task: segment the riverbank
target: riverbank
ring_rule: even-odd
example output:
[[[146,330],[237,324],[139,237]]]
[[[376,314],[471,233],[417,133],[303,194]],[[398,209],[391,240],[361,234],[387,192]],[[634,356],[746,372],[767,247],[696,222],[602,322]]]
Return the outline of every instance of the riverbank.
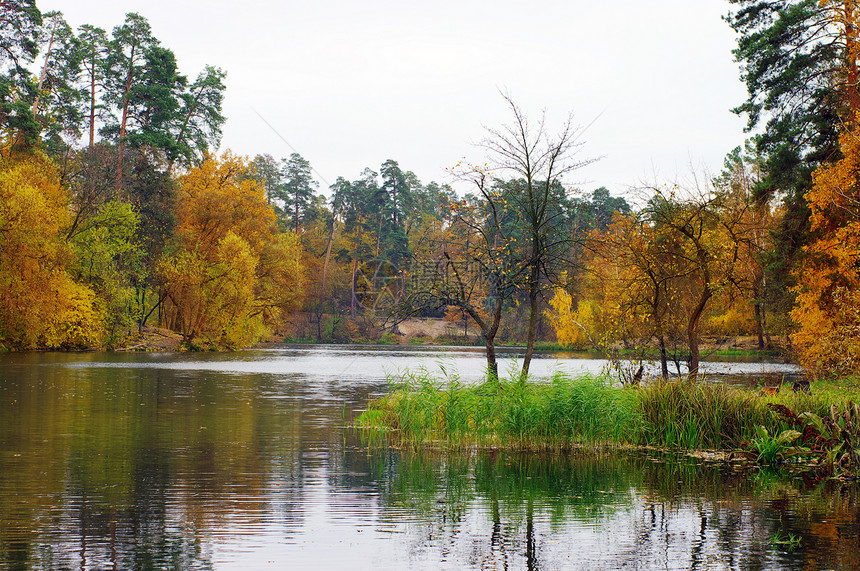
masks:
[[[474,326],[438,318],[412,318],[400,322],[392,329],[377,332],[379,336],[363,337],[353,337],[340,341],[346,344],[367,344],[449,346],[484,346],[480,333]],[[714,355],[726,356],[737,355],[755,355],[779,357],[785,357],[788,351],[776,341],[766,349],[758,349],[758,339],[754,336],[739,336],[719,338],[706,336],[701,339],[700,351],[703,356]],[[594,348],[588,345],[576,347],[564,346],[552,339],[545,339],[536,341],[535,348],[543,351],[594,352]],[[284,343],[318,343],[319,341],[305,332],[305,336],[287,336],[282,338]],[[524,340],[499,338],[496,343],[496,347],[520,347],[526,345]],[[642,349],[625,349],[619,341],[616,351],[622,356],[643,353]],[[644,350],[648,356],[659,356],[656,346],[651,350]]]
[[[126,336],[115,350],[120,351],[153,352],[175,352],[183,350],[182,345],[182,336],[170,330],[156,327],[144,327],[141,331],[133,330]]]
[[[606,377],[589,375],[573,378],[559,373],[544,382],[523,382],[516,380],[489,381],[479,385],[463,385],[455,379],[436,379],[424,372],[410,372],[392,380],[392,392],[370,404],[357,423],[371,442],[410,448],[430,447],[447,449],[478,448],[517,450],[566,450],[577,447],[614,446],[653,447],[689,451],[716,450],[741,461],[777,464],[797,462],[823,474],[854,478],[858,473],[858,452],[860,448],[860,408],[852,404],[860,400],[860,384],[854,379],[835,382],[812,382],[808,392],[783,385],[779,391],[762,391],[715,383],[673,382],[653,382],[645,386],[623,387]]]
[[[483,346],[483,342],[473,327],[463,330],[463,325],[442,319],[426,318],[415,318],[400,322],[394,332],[389,331],[378,338],[366,338],[362,337],[346,339],[336,344],[361,345],[420,345],[444,347],[473,346]],[[130,329],[122,339],[115,343],[113,350],[120,351],[155,352],[171,352],[201,350],[217,350],[212,344],[188,348],[180,334],[167,329],[155,327],[144,327],[142,331]],[[756,338],[749,336],[720,339],[703,338],[700,349],[703,360],[713,356],[723,357],[728,356],[748,357],[785,358],[789,357],[783,349],[777,346],[767,350],[758,350]],[[311,344],[319,343],[315,338],[294,338],[277,335],[253,344],[252,348],[270,348],[294,343]],[[555,341],[542,340],[535,343],[535,351],[553,352],[596,353],[592,347],[565,347]],[[613,353],[622,358],[660,358],[656,350],[626,350],[619,346]],[[524,342],[510,341],[497,342],[498,348],[515,348],[524,347]]]

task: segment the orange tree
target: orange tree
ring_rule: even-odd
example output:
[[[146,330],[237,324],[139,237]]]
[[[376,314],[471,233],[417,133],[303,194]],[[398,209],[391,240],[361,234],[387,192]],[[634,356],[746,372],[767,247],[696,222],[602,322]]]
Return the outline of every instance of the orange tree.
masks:
[[[553,301],[556,331],[565,333],[559,337],[572,336],[576,327],[594,344],[601,346],[638,339],[648,344],[655,342],[659,348],[662,374],[668,376],[668,353],[671,348],[677,366],[683,352],[690,365],[690,375],[694,377],[698,374],[700,332],[706,319],[706,311],[715,296],[727,296],[743,284],[741,268],[745,262],[744,237],[749,233],[750,205],[739,196],[719,189],[698,186],[693,189],[655,187],[646,207],[636,214],[618,215],[606,231],[592,232],[589,242],[590,256],[586,260],[587,279],[578,287],[583,291],[575,306],[559,291]]]
[[[811,227],[819,238],[805,247],[806,257],[799,271],[799,284],[796,288],[796,306],[790,313],[798,329],[791,337],[797,345],[802,364],[816,374],[842,374],[855,373],[860,362],[860,263],[860,185],[857,180],[860,169],[860,143],[857,138],[857,128],[843,134],[840,140],[844,158],[833,165],[820,168],[814,175],[814,187],[805,195],[811,210]]]
[[[841,157],[838,161],[820,167],[813,173],[813,186],[805,196],[810,209],[810,225],[814,238],[804,249],[806,256],[797,271],[799,282],[794,290],[798,297],[791,315],[797,327],[792,339],[797,344],[801,363],[816,375],[826,374],[835,375],[855,373],[860,362],[860,300],[858,268],[860,264],[860,190],[858,180],[860,169],[860,144],[857,139],[860,134],[860,95],[858,91],[858,61],[860,53],[857,31],[860,26],[860,8],[855,0],[820,0],[820,5],[830,25],[838,60],[833,72],[843,130],[839,138]]]
[[[304,279],[300,259],[300,247],[295,234],[279,232],[275,223],[275,213],[267,203],[262,187],[249,176],[249,167],[246,161],[227,152],[221,158],[209,157],[182,177],[177,198],[177,224],[174,244],[158,265],[163,290],[165,323],[182,334],[189,345],[198,336],[206,343],[230,348],[249,344],[265,335],[284,318],[284,313],[295,308],[301,296]]]
[[[703,185],[694,179],[694,186],[686,189],[655,189],[655,197],[649,202],[648,215],[655,229],[669,240],[664,239],[664,244],[671,244],[671,256],[677,268],[677,274],[673,281],[673,294],[670,298],[670,312],[684,316],[690,376],[698,375],[700,331],[706,322],[707,310],[713,299],[717,299],[740,287],[744,270],[744,238],[750,230],[750,210],[752,205],[742,197],[708,183]]]
[[[725,335],[755,333],[759,349],[763,349],[770,344],[771,327],[776,332],[786,331],[788,318],[787,311],[778,311],[778,302],[786,294],[773,291],[777,285],[767,279],[767,259],[775,250],[779,227],[784,217],[783,208],[774,208],[773,201],[755,195],[755,188],[763,175],[761,158],[742,152],[739,146],[727,156],[724,171],[713,182],[722,196],[721,213],[721,226],[725,229],[724,239],[735,246],[736,264],[731,276],[731,288],[724,290],[718,303],[719,308],[711,318],[715,331]],[[748,317],[750,305],[753,311],[752,320]]]
[[[646,211],[630,214],[616,214],[607,229],[592,231],[589,235],[583,275],[572,289],[578,290],[576,303],[566,307],[566,293],[558,290],[551,303],[553,307],[552,320],[560,339],[584,337],[596,348],[606,351],[620,341],[627,348],[638,341],[648,344],[653,340],[659,347],[662,375],[668,377],[668,345],[674,350],[683,337],[683,328],[677,307],[681,296],[681,281],[687,271],[679,256],[680,243],[667,225],[655,225]]]

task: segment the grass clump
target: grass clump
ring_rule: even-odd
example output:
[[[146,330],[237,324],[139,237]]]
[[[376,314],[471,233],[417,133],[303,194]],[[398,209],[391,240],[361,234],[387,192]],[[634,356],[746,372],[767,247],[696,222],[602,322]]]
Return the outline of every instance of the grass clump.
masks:
[[[639,442],[643,444],[666,447],[692,449],[713,449],[737,447],[754,437],[758,425],[773,425],[775,418],[764,401],[751,392],[721,384],[697,383],[686,381],[674,381],[662,383],[654,383],[639,390],[637,397],[642,420]]]
[[[756,426],[756,435],[752,441],[752,445],[758,453],[757,459],[759,463],[764,464],[773,465],[782,461],[789,455],[806,451],[806,449],[792,446],[803,435],[795,430],[786,430],[779,434],[772,434],[763,426]]]
[[[526,449],[567,448],[576,444],[620,442],[627,438],[628,427],[636,424],[633,400],[623,391],[619,391],[608,377],[600,376],[569,377],[560,373],[543,383],[526,382],[515,377],[511,379],[493,379],[478,385],[465,385],[455,376],[441,380],[435,379],[425,370],[404,373],[393,381],[392,392],[377,401],[357,421],[364,428],[386,429],[390,438],[401,445],[412,446],[435,444],[446,447],[482,446]]]
[[[715,383],[700,383],[688,381],[653,382],[643,387],[622,386],[606,375],[585,375],[573,377],[559,372],[547,380],[527,382],[512,372],[509,379],[491,379],[476,385],[462,383],[456,374],[438,378],[421,369],[391,379],[391,393],[374,402],[357,422],[371,438],[382,435],[386,442],[408,447],[433,446],[442,448],[495,447],[516,450],[562,450],[581,445],[628,444],[687,450],[716,449],[738,451],[762,464],[778,464],[793,456],[826,456],[824,464],[835,466],[838,473],[854,476],[860,463],[860,409],[849,400],[857,397],[857,387],[815,385],[811,394],[787,389],[769,397],[752,390]]]

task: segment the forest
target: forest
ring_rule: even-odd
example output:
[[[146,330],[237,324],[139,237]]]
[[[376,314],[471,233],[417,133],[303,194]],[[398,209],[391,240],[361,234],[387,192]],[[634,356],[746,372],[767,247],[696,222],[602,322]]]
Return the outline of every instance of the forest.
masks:
[[[502,94],[509,111],[507,123],[487,130],[478,147],[485,156],[474,164],[456,163],[448,183],[423,182],[392,158],[321,190],[310,163],[297,152],[279,159],[264,150],[250,158],[219,151],[226,72],[214,65],[184,76],[173,52],[155,38],[145,17],[131,12],[110,31],[87,25],[72,29],[60,13],[41,13],[33,0],[0,1],[0,350],[122,348],[147,327],[176,331],[186,349],[237,349],[265,340],[290,338],[330,343],[389,340],[406,318],[443,318],[476,335],[494,373],[496,343],[525,344],[524,374],[537,341],[600,351],[645,351],[659,359],[664,377],[683,362],[695,376],[703,340],[753,336],[759,349],[782,346],[815,375],[850,375],[860,364],[860,147],[858,140],[858,5],[852,0],[727,0],[726,21],[738,35],[734,57],[749,95],[734,111],[748,119],[747,139],[728,152],[720,173],[692,173],[684,180],[645,183],[621,198],[600,187],[589,191],[570,186],[571,174],[591,161],[579,127],[569,120],[556,128],[519,107],[510,95]]]

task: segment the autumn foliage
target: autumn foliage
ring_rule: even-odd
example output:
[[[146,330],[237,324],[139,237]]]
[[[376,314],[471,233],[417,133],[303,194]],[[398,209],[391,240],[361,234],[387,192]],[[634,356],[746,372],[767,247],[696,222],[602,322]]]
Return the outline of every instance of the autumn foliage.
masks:
[[[179,72],[174,55],[155,38],[145,19],[133,13],[110,34],[87,25],[75,32],[56,14],[51,27],[63,31],[63,47],[41,46],[48,30],[35,9],[20,12],[23,33],[6,39],[0,100],[0,349],[114,347],[152,325],[180,332],[189,348],[241,348],[274,332],[320,341],[377,340],[391,317],[446,318],[481,337],[492,373],[497,341],[526,343],[525,374],[537,336],[580,348],[658,350],[664,377],[670,361],[696,374],[702,340],[754,334],[762,350],[776,337],[792,340],[805,367],[818,374],[854,374],[860,363],[860,96],[857,92],[860,12],[854,0],[770,3],[737,0],[729,21],[740,37],[737,51],[751,99],[736,109],[765,130],[743,150],[729,152],[723,174],[701,176],[690,184],[657,181],[640,189],[633,206],[601,187],[588,196],[571,186],[566,176],[591,161],[577,157],[582,131],[568,121],[551,137],[542,115],[533,122],[504,94],[512,121],[488,132],[479,145],[487,155],[474,165],[461,160],[451,173],[472,191],[462,196],[446,185],[425,184],[391,158],[351,182],[339,176],[326,195],[318,194],[311,164],[297,153],[279,160],[265,153],[249,160],[229,154],[210,156],[222,133],[223,72],[210,66],[192,83]],[[38,61],[50,82],[36,83]]]
[[[803,365],[816,373],[839,374],[855,373],[860,365],[860,183],[860,144],[856,130],[842,134],[840,141],[844,158],[833,165],[820,168],[814,175],[814,187],[806,196],[811,212],[811,226],[818,239],[805,247],[806,257],[799,271],[800,284],[796,288],[797,304],[791,315],[799,328],[792,338],[798,347]]]
[[[199,337],[204,343],[224,347],[244,346],[267,334],[285,312],[295,309],[301,297],[303,279],[300,264],[300,248],[295,234],[280,234],[275,223],[275,214],[266,201],[262,187],[248,176],[248,164],[242,159],[227,153],[220,158],[210,157],[182,177],[178,196],[175,241],[172,251],[160,261],[159,271],[165,297],[166,322],[190,343]]]
[[[0,162],[0,347],[23,349],[32,348],[81,348],[97,344],[102,334],[101,317],[94,304],[94,294],[91,289],[75,281],[67,270],[72,257],[63,232],[68,223],[67,196],[56,169],[46,157],[36,154],[18,160],[6,159]]]

